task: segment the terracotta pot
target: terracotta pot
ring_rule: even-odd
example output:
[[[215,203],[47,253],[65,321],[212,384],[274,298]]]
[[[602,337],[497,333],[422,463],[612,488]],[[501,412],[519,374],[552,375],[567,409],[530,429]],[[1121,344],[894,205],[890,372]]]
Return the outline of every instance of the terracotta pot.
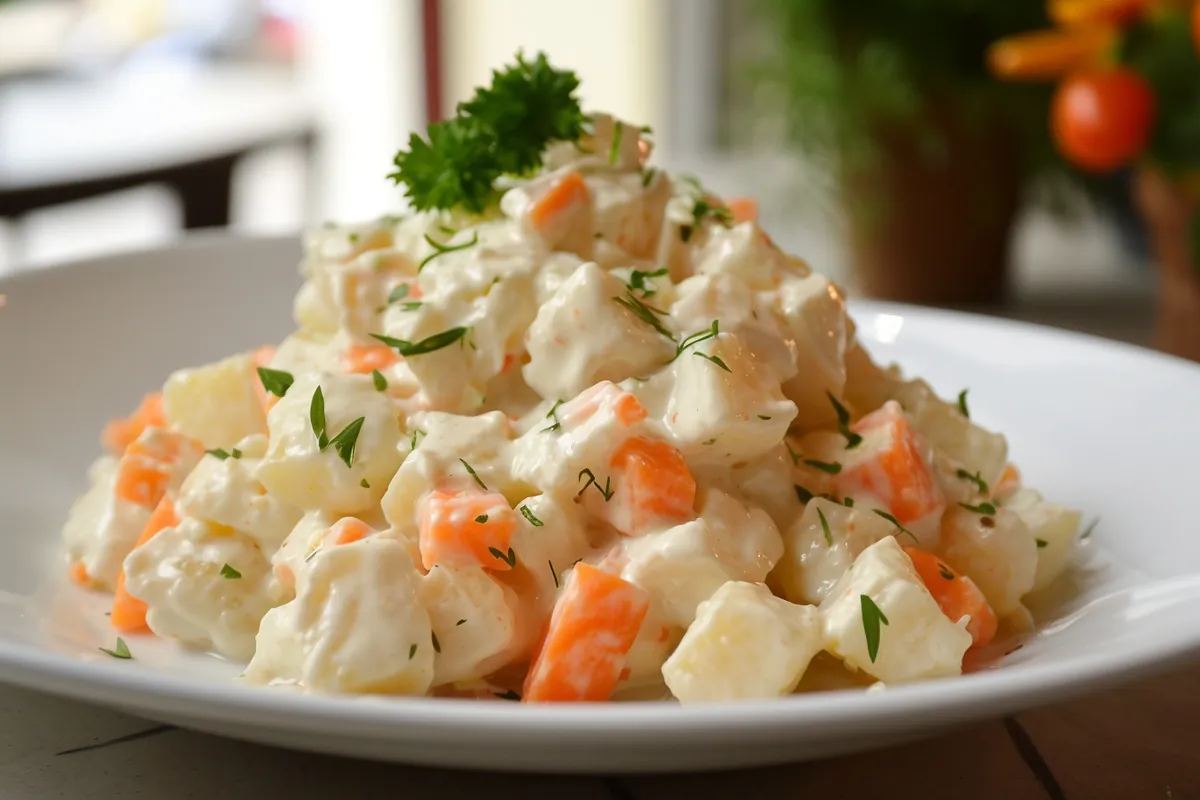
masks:
[[[1192,254],[1191,229],[1196,200],[1159,171],[1143,167],[1138,173],[1134,188],[1135,201],[1149,233],[1152,251],[1157,263],[1158,286],[1154,345],[1158,350],[1200,362],[1200,274]]]
[[[849,220],[849,247],[859,292],[872,297],[924,304],[992,303],[1001,300],[1006,290],[1011,229],[1018,208],[1021,179],[1017,141],[1002,125],[967,127],[942,114],[933,122],[942,130],[944,146],[932,155],[907,133],[880,129],[874,137],[883,154],[876,167],[843,176],[843,189]]]

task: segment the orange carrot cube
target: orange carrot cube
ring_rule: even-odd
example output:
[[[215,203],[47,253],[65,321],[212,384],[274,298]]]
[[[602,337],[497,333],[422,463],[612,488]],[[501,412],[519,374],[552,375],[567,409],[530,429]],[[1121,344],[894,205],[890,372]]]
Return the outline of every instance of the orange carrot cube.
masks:
[[[889,401],[883,407],[860,420],[853,430],[864,438],[856,448],[847,451],[834,484],[841,495],[852,495],[864,491],[874,495],[886,504],[890,513],[903,525],[940,512],[945,506],[945,500],[924,457],[916,436],[898,404]]]
[[[681,523],[695,517],[696,483],[679,451],[664,441],[633,436],[620,446],[611,458],[612,496],[599,507],[599,513],[624,535],[638,535],[656,527]]]
[[[118,574],[110,617],[110,621],[113,627],[120,631],[130,633],[143,632],[147,630],[146,615],[148,607],[145,602],[131,595],[126,588],[126,577],[123,566]],[[143,545],[162,530],[179,524],[180,520],[170,497],[164,496],[155,508],[147,522],[135,545],[134,549]]]
[[[112,454],[120,456],[142,433],[147,427],[166,427],[166,421],[163,405],[163,396],[159,391],[145,395],[137,408],[129,418],[111,420],[105,427],[102,434],[102,443]]]
[[[523,702],[597,702],[607,700],[619,682],[627,654],[632,647],[648,611],[649,599],[642,589],[618,577],[581,562],[574,567],[553,610],[546,635],[532,663],[524,685]]]
[[[478,566],[495,571],[507,571],[515,564],[515,555],[509,547],[518,523],[517,515],[502,494],[466,491],[453,493],[435,489],[421,504],[418,512],[419,548],[423,567],[427,570],[438,564],[447,567]]]
[[[973,647],[987,645],[995,636],[998,625],[997,617],[981,591],[969,577],[955,573],[933,554],[907,545],[904,550],[909,556],[920,578],[947,618],[956,623],[964,617],[970,617],[966,629],[972,635]]]
[[[382,370],[392,366],[401,359],[395,350],[385,345],[366,346],[354,345],[348,348],[342,353],[341,360],[342,369],[349,374],[368,374],[375,370]]]

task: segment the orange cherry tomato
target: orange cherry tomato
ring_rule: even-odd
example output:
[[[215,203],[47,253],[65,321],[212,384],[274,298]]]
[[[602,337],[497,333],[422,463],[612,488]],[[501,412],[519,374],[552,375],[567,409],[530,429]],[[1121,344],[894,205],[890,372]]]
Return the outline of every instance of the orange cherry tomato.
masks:
[[[1075,74],[1065,79],[1057,89],[1051,111],[1051,126],[1059,150],[1068,161],[1087,171],[1107,172],[1127,164],[1139,155],[1148,140],[1155,118],[1155,99],[1149,84],[1135,72],[1120,67]]]

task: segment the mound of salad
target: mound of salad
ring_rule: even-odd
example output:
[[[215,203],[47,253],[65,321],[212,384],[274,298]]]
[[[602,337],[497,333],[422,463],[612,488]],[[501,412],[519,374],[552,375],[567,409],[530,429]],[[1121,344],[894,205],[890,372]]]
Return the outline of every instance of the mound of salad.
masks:
[[[777,246],[758,224],[753,200],[717,198],[696,180],[650,167],[652,131],[579,106],[577,77],[539,56],[505,67],[449,120],[431,125],[396,156],[393,179],[405,189],[412,212],[363,224],[325,226],[307,235],[291,336],[211,364],[178,370],[130,415],[106,426],[88,490],[73,507],[63,533],[73,581],[112,594],[113,657],[136,658],[139,636],[157,636],[247,663],[241,682],[320,692],[468,697],[545,702],[675,698],[682,703],[779,697],[807,686],[806,673],[838,674],[854,685],[903,683],[959,674],[966,660],[1030,625],[1022,599],[1063,572],[1077,539],[1079,512],[1051,504],[1021,483],[1002,436],[971,422],[966,393],[944,401],[925,383],[876,364],[858,343],[841,288]]]

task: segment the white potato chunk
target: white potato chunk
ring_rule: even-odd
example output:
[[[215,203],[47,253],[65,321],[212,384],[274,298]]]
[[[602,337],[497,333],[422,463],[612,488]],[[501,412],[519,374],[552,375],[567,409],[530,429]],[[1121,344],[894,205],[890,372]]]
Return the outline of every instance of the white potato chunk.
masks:
[[[269,612],[262,622],[254,655],[244,675],[249,683],[297,685],[308,690],[364,694],[392,694],[425,695],[434,679],[434,652],[429,615],[420,601],[421,576],[406,548],[401,544],[378,536],[320,551],[312,560],[312,567],[298,576],[296,599]]]
[[[1020,610],[1020,597],[1033,589],[1038,563],[1038,550],[1034,536],[1019,514],[1006,508],[1000,508],[995,515],[985,515],[959,507],[953,507],[943,516],[940,555],[951,568],[970,577],[983,593],[994,611],[1000,618]]]
[[[421,580],[421,600],[429,614],[433,635],[437,637],[438,646],[435,650],[433,687],[453,682],[480,679],[512,660],[517,654],[517,599],[513,591],[496,580],[480,567],[448,568],[436,566]]]
[[[250,536],[268,557],[274,553],[299,520],[302,513],[300,509],[269,492],[257,479],[257,468],[267,448],[267,437],[256,435],[239,442],[230,457],[222,459],[214,455],[203,457],[183,483],[177,503],[178,514],[230,527]]]
[[[1005,507],[1018,515],[1034,537],[1038,552],[1037,568],[1032,591],[1037,591],[1050,585],[1068,566],[1075,551],[1081,516],[1078,510],[1066,508],[1045,501],[1038,492],[1030,489],[1018,489],[1005,502]]]
[[[721,585],[731,580],[755,583],[762,582],[783,553],[783,543],[777,528],[765,512],[757,508],[748,508],[720,490],[708,488],[697,497],[700,518],[671,528],[632,539],[624,544],[627,561],[622,573],[624,579],[646,590],[665,624],[686,627],[694,619],[698,605],[709,598]]]
[[[897,532],[896,527],[867,508],[850,508],[823,498],[813,498],[806,506],[803,515],[786,530],[783,537],[785,552],[773,574],[773,579],[782,590],[784,597],[793,602],[818,604],[825,599],[853,562],[867,547]]]
[[[698,610],[696,618],[671,656],[663,666],[663,675],[673,695],[684,704],[735,700],[766,699],[788,694],[794,690],[812,658],[821,650],[823,639],[819,613],[815,607],[795,605],[776,597],[762,584],[731,581],[720,587]]]
[[[864,550],[820,605],[825,631],[826,649],[843,660],[849,668],[862,671],[881,681],[895,683],[960,674],[963,655],[973,642],[964,625],[952,623],[939,608],[895,538],[888,536]],[[868,631],[877,631],[876,651],[872,657]]]
[[[396,412],[387,396],[375,389],[370,376],[313,373],[298,377],[287,393],[269,412],[270,441],[266,455],[258,467],[257,477],[269,492],[302,509],[323,509],[333,513],[350,514],[378,504],[401,460],[399,449],[400,427]],[[331,443],[322,450],[313,428],[311,408],[318,387],[324,399],[325,432],[331,441],[361,417],[363,421],[354,443],[350,467],[343,459],[336,444]]]
[[[679,329],[688,333],[709,328],[713,320],[719,320],[721,331],[737,334],[758,360],[771,368],[780,382],[787,381],[797,375],[795,352],[787,326],[773,307],[773,292],[754,292],[736,276],[724,272],[711,275],[699,275],[686,279],[676,287],[678,297],[670,307],[671,316]]]
[[[229,448],[247,436],[266,432],[265,415],[259,399],[260,381],[252,353],[244,353],[201,367],[176,371],[168,378],[163,391],[164,412],[170,425],[182,433],[198,440],[207,448]]]
[[[803,278],[786,280],[779,287],[780,312],[787,323],[787,331],[795,346],[796,376],[785,383],[783,389],[784,395],[794,402],[798,410],[796,422],[803,429],[834,425],[838,419],[828,396],[841,397],[846,381],[845,355],[849,335],[844,297],[838,288],[823,275],[813,274]]]
[[[125,560],[126,586],[131,595],[148,603],[147,624],[159,637],[175,638],[192,647],[212,650],[236,660],[251,658],[260,621],[267,611],[284,599],[271,573],[269,561],[250,537],[225,526],[186,517],[174,526],[163,529],[141,546],[134,549]]]
[[[737,335],[722,333],[686,349],[673,364],[675,384],[665,408],[664,423],[670,437],[690,464],[727,464],[749,460],[765,453],[781,441],[796,413],[795,404],[783,397],[773,371],[761,364]]]
[[[773,246],[763,230],[756,222],[746,221],[730,227],[712,226],[707,229],[707,236],[702,238],[694,256],[695,272],[700,275],[724,273],[736,276],[753,290],[771,290],[776,288],[778,278],[783,271],[790,271],[788,260],[778,249]]]
[[[591,263],[580,266],[562,283],[553,297],[541,306],[524,339],[531,359],[522,370],[527,383],[544,398],[570,398],[601,380],[619,381],[655,371],[671,359],[675,350],[669,339],[614,298],[625,299],[627,289],[613,276]]]

